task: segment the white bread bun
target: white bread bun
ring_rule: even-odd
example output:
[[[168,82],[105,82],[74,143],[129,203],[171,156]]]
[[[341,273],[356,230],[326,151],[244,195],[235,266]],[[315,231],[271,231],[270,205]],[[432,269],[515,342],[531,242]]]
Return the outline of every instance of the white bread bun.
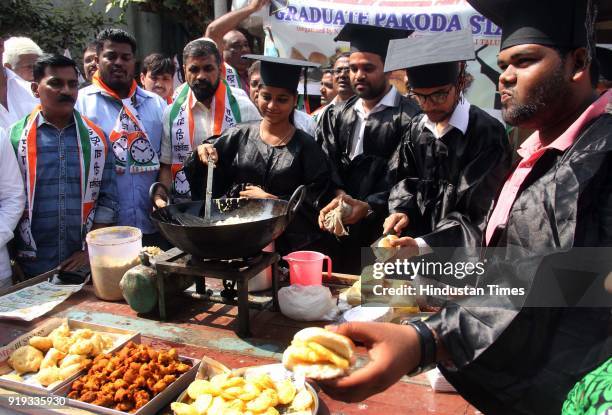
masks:
[[[312,379],[320,380],[324,380],[337,378],[347,374],[347,371],[335,366],[332,364],[297,364],[293,366],[292,372],[297,376],[301,376]]]
[[[347,374],[355,359],[354,354],[354,343],[348,337],[317,327],[300,330],[294,337],[292,344],[284,351],[282,361],[284,366],[295,373],[309,378],[322,380],[335,378]]]
[[[399,239],[399,237],[395,235],[387,235],[387,236],[379,240],[378,245],[379,248],[395,248],[391,245],[391,241]]]
[[[301,330],[294,335],[294,340],[306,343],[307,342],[315,342],[329,349],[347,360],[352,361],[354,353],[355,346],[352,340],[347,337],[319,327],[310,327]]]

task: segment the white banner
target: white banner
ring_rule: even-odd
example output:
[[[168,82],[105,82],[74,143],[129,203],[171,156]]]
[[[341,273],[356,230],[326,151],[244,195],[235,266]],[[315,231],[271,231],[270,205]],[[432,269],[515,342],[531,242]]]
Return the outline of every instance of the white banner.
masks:
[[[345,23],[356,23],[414,30],[423,34],[458,30],[469,26],[474,37],[477,60],[468,63],[468,72],[475,78],[467,97],[470,102],[483,108],[499,108],[499,102],[495,105],[495,94],[499,70],[496,63],[501,35],[501,29],[477,12],[464,0],[289,0],[288,5],[270,16],[266,10],[263,22],[266,34],[265,54],[313,61],[328,66],[338,54],[349,50],[346,42],[334,42],[333,39]]]

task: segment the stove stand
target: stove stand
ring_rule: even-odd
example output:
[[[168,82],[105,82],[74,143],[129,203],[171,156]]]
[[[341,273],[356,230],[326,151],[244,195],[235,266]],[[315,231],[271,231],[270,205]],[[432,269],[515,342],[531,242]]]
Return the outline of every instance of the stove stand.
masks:
[[[238,329],[237,334],[241,337],[247,337],[251,336],[250,327],[248,281],[270,266],[272,267],[272,311],[279,311],[277,292],[279,287],[278,276],[278,263],[280,256],[276,253],[263,252],[259,255],[251,258],[232,260],[203,260],[193,257],[177,248],[174,248],[163,253],[156,258],[155,265],[157,273],[159,315],[161,320],[166,320],[166,303],[164,286],[168,277],[176,274],[196,277],[196,292],[202,295],[206,293],[205,284],[205,277],[214,278],[237,283],[238,323]]]

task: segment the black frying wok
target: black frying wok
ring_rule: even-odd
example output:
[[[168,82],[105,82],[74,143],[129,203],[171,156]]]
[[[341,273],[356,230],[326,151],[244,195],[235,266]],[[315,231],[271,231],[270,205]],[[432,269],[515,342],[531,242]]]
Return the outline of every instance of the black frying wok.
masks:
[[[241,199],[235,208],[222,212],[217,204],[217,199],[213,199],[211,209],[211,223],[204,222],[198,223],[198,218],[193,218],[197,224],[183,225],[182,217],[192,215],[199,217],[203,216],[203,201],[199,201],[170,204],[163,208],[155,210],[151,215],[152,220],[165,238],[171,243],[183,251],[203,259],[227,259],[248,257],[259,254],[265,246],[280,236],[294,217],[305,195],[305,186],[299,186],[288,201],[271,199]],[[214,224],[231,217],[249,218],[249,221],[236,224]],[[154,195],[158,187],[162,187],[168,192],[164,185],[160,183],[154,183],[150,190],[150,196]]]

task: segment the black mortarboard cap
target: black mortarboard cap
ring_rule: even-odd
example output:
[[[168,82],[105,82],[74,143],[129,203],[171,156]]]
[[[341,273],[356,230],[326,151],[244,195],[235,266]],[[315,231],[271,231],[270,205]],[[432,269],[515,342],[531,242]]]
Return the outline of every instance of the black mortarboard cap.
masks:
[[[534,44],[562,48],[574,48],[588,46],[589,40],[587,17],[587,0],[467,0],[475,9],[502,28],[501,50],[524,44]]]
[[[596,58],[598,62],[599,66],[599,71],[602,78],[608,81],[612,81],[612,50],[606,48],[600,47],[596,47]]]
[[[408,82],[411,88],[432,88],[456,83],[460,70],[460,62],[446,62],[444,63],[430,64],[406,69],[408,77]]]
[[[261,61],[260,75],[262,84],[268,86],[284,88],[293,91],[297,91],[297,88],[303,68],[312,68],[319,67],[320,64],[307,61],[260,55],[248,54],[241,57],[245,59],[251,59]]]
[[[405,39],[393,40],[389,41],[388,56],[385,63],[385,72],[406,68],[409,83],[411,88],[431,88],[455,83],[460,72],[460,62],[475,59],[473,37],[470,29],[419,36],[412,36]]]
[[[386,57],[389,41],[393,39],[399,39],[408,37],[414,31],[403,29],[385,28],[376,26],[348,23],[346,23],[334,39],[336,41],[345,41],[350,42],[351,52],[367,52],[379,55],[384,62]]]

